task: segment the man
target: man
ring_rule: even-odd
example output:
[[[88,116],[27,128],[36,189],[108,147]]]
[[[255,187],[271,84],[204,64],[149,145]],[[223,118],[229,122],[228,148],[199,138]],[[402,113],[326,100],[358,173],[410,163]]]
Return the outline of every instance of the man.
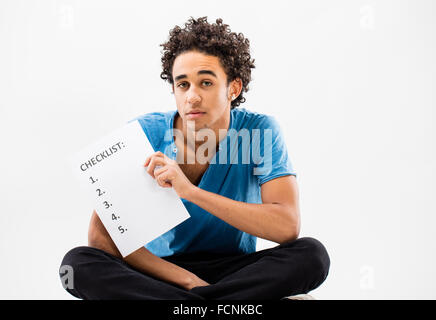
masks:
[[[330,261],[324,246],[314,238],[299,238],[300,220],[296,174],[293,170],[279,126],[272,116],[263,115],[236,107],[244,101],[243,91],[247,92],[253,66],[249,51],[249,41],[240,34],[235,34],[219,19],[210,25],[205,17],[196,20],[191,18],[182,30],[178,25],[170,33],[169,40],[164,45],[162,78],[170,82],[178,111],[150,113],[137,118],[156,152],[145,159],[144,168],[155,179],[158,187],[173,188],[182,200],[190,215],[189,219],[126,257],[122,257],[94,210],[89,227],[89,246],[71,249],[64,258],[62,264],[71,266],[74,271],[74,288],[67,289],[71,294],[84,299],[279,299],[287,296],[307,293],[320,285],[327,277]],[[256,252],[256,236],[279,243],[276,247]],[[253,156],[248,163],[238,160],[250,154],[250,150],[239,144],[238,135],[249,137]],[[263,156],[255,153],[263,149]]]

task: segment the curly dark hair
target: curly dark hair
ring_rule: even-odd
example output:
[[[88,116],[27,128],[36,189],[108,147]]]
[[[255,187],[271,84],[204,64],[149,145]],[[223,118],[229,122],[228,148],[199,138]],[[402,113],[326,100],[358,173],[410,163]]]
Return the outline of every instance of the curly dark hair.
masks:
[[[242,33],[237,34],[231,31],[228,25],[224,24],[222,19],[216,19],[216,23],[211,24],[207,22],[207,17],[201,17],[196,20],[192,16],[185,24],[183,29],[176,25],[171,31],[170,29],[168,41],[160,45],[163,47],[162,58],[161,58],[163,70],[159,76],[173,85],[172,70],[173,64],[177,56],[184,52],[193,50],[218,57],[223,68],[227,76],[227,85],[237,78],[241,78],[243,87],[241,93],[236,99],[231,102],[231,110],[247,100],[243,96],[243,92],[247,92],[249,89],[248,85],[251,80],[251,69],[255,68],[254,59],[251,59],[249,41]]]

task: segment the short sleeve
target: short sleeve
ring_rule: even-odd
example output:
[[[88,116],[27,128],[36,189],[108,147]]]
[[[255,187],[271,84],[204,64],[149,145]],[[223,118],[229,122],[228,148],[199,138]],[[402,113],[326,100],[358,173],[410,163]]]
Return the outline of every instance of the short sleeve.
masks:
[[[258,130],[254,129],[253,132],[252,143],[253,175],[257,177],[259,186],[270,180],[281,176],[290,175],[297,176],[287,150],[282,130],[276,119],[272,116],[268,115],[263,116],[257,127]]]

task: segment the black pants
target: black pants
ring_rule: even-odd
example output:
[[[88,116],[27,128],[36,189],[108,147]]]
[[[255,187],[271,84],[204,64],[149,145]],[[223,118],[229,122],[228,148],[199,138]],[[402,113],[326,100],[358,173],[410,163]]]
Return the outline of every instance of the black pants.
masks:
[[[174,300],[225,299],[230,300],[253,299],[279,299],[290,295],[306,293],[318,287],[327,277],[330,261],[327,251],[318,240],[306,237],[268,249],[259,251],[249,254],[227,255],[222,254],[202,253],[186,254],[162,258],[192,272],[211,285],[203,287],[196,287],[188,291],[180,287],[162,281],[140,272],[129,265],[123,260],[96,248],[83,246],[72,249],[65,255],[60,270],[66,270],[62,266],[68,266],[73,272],[73,282],[64,286],[69,293],[81,299],[145,299]],[[65,282],[65,273],[60,271],[61,280]]]

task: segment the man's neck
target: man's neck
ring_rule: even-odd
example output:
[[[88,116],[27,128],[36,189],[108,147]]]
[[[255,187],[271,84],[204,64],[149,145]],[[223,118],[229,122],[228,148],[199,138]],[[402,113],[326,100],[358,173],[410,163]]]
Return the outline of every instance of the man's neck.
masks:
[[[215,140],[214,142],[216,148],[220,141],[226,137],[230,122],[230,112],[226,112],[226,115],[210,127],[200,129],[194,128],[195,122],[191,121],[183,124],[183,120],[177,112],[175,118],[174,127],[182,132],[184,137],[184,145],[190,149],[196,148],[195,149],[197,152],[198,147],[204,144],[206,140],[198,139],[197,137],[201,130],[206,129],[212,130],[214,133]]]

